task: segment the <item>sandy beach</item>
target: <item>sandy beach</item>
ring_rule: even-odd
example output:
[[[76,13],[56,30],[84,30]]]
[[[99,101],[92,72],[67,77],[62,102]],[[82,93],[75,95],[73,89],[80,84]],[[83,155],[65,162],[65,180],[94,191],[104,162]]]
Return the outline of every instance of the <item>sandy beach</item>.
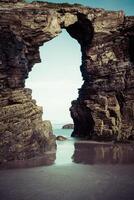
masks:
[[[134,189],[133,191],[134,183],[134,165],[126,165],[122,166],[116,165],[96,165],[88,166],[90,165],[73,164],[68,165],[63,165],[56,166],[42,167],[27,169],[10,170],[0,171],[0,199],[3,200],[53,200],[51,199],[60,200],[79,200],[83,199],[88,200],[132,200],[134,196]]]

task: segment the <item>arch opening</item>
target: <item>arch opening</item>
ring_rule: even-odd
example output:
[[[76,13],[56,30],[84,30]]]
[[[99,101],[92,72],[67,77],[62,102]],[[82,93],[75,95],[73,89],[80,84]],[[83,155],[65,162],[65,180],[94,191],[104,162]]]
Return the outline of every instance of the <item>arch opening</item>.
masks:
[[[37,100],[37,104],[43,106],[43,119],[49,119],[55,127],[55,124],[61,124],[63,125],[67,123],[73,123],[69,111],[71,104],[72,99],[77,99],[78,95],[78,87],[81,87],[82,83],[83,83],[79,68],[81,61],[81,55],[80,46],[77,41],[70,37],[66,30],[62,28],[62,33],[56,37],[52,40],[44,44],[40,49],[40,56],[42,61],[41,64],[37,64],[30,73],[29,77],[26,82],[26,87],[33,89],[33,97]]]
[[[50,72],[45,71],[46,67],[47,69],[45,57],[46,59],[45,51],[43,56],[41,52],[41,59],[45,61],[40,65],[45,65],[44,67],[44,71],[40,72],[43,77],[42,83],[40,79],[40,85],[42,89],[41,95],[44,93],[42,86],[46,84],[45,77],[46,73],[46,79],[48,82],[46,88],[50,93],[47,100],[44,94],[44,99],[40,100],[39,96],[39,88],[34,89],[30,83],[28,86],[28,82],[34,82],[34,86],[36,83],[36,81],[32,80],[32,76],[27,82],[26,86],[27,86],[33,89],[33,97],[37,100],[39,105],[44,105],[44,118],[50,119],[52,123],[60,123],[64,124],[68,123],[72,123],[73,119],[74,126],[74,130],[72,136],[82,137],[85,136],[90,138],[93,131],[94,122],[92,116],[91,112],[89,108],[87,108],[85,104],[81,104],[81,100],[77,93],[79,87],[83,84],[81,78],[86,79],[86,73],[84,73],[86,68],[85,63],[86,58],[88,57],[87,53],[90,47],[93,37],[94,30],[92,24],[89,19],[86,18],[84,14],[77,13],[77,21],[69,26],[65,27],[65,23],[61,24],[62,32],[66,35],[63,40],[61,45],[59,43],[56,51],[52,56],[53,47],[57,47],[53,42],[57,39],[61,37],[61,34],[57,37],[50,41],[44,44],[43,48],[53,45],[52,49],[46,49],[46,51],[50,52],[51,57],[47,58],[50,60],[51,66],[47,68],[50,69],[53,65],[53,69],[50,74]],[[81,121],[85,122],[80,124],[78,129],[78,125],[76,117],[80,115],[76,112],[80,109],[74,111],[75,107],[73,99],[77,99],[77,103],[81,109],[85,108],[82,115],[85,119]],[[71,55],[71,59],[67,59],[70,61],[72,59],[73,63],[69,63],[70,69],[66,67],[66,71],[62,69],[65,69],[61,65],[65,65],[67,64],[62,64],[61,60],[62,56],[61,55],[64,51],[66,55],[68,51]],[[70,50],[64,50],[64,49],[67,44],[66,42],[64,46],[64,43],[67,37],[71,42],[78,44],[74,51],[71,46]],[[60,45],[61,46],[59,54],[60,56],[58,63],[60,66],[60,69],[56,68],[53,58],[58,51]],[[75,66],[73,65],[74,60],[75,62],[76,52],[79,48],[79,56],[77,56]],[[56,98],[61,97],[61,93],[66,94],[65,98]],[[63,73],[63,77],[61,77],[57,71],[59,71]],[[64,80],[66,74],[70,78],[63,81],[64,76]],[[62,90],[58,90],[58,85],[62,86]],[[78,70],[80,65],[81,75]],[[83,126],[86,126],[84,132],[83,131]],[[38,67],[34,67],[34,73],[37,68]],[[57,90],[53,89],[57,86]],[[69,39],[73,38],[76,40],[72,40]],[[57,102],[57,106],[54,102],[53,101]],[[58,118],[59,113],[63,113],[59,116]],[[57,77],[57,83],[55,78],[55,77]],[[64,47],[62,51],[61,47]],[[68,58],[67,54],[65,57]],[[70,115],[69,112],[69,107],[70,109]],[[75,72],[77,67],[77,72]],[[70,84],[70,89],[68,88]],[[72,89],[74,86],[74,90]],[[67,117],[63,117],[66,115]],[[37,77],[37,70],[36,75]],[[65,103],[67,106],[66,108]],[[66,34],[69,33],[69,35]],[[70,96],[70,98],[67,97]],[[39,71],[39,66],[38,69]],[[55,84],[54,82],[55,79]],[[50,87],[51,84],[51,89]],[[72,106],[71,104],[72,101]],[[64,107],[63,105],[64,102]],[[74,110],[73,108],[74,105]],[[70,81],[71,78],[71,82]]]

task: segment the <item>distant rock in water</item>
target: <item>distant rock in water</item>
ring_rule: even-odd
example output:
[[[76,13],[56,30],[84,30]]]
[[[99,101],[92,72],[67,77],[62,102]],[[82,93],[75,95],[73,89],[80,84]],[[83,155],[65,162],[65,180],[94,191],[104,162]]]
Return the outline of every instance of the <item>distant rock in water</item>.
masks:
[[[60,141],[64,141],[68,139],[67,138],[63,136],[58,136],[57,135],[56,140]]]
[[[73,129],[74,128],[74,124],[67,124],[63,126],[62,129]]]

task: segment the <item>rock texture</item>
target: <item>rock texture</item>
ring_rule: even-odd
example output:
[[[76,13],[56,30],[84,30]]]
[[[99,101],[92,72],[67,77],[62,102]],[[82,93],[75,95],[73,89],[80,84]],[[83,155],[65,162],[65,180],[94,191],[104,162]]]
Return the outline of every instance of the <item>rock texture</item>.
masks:
[[[0,162],[5,162],[10,160],[31,158],[44,153],[47,150],[51,149],[54,139],[52,135],[42,120],[42,111],[32,99],[30,90],[25,88],[25,81],[34,64],[40,62],[39,47],[59,34],[64,27],[67,30],[71,37],[75,38],[81,46],[82,58],[81,72],[84,80],[84,84],[79,91],[79,96],[77,100],[72,102],[71,115],[74,121],[74,129],[73,136],[86,137],[91,139],[116,140],[134,139],[133,121],[134,115],[134,74],[133,70],[134,64],[134,17],[126,17],[122,11],[117,12],[109,11],[102,9],[95,9],[84,7],[80,5],[58,4],[52,4],[44,2],[35,2],[28,4],[18,0],[2,0],[0,3],[0,103],[1,111],[0,120]]]
[[[2,165],[3,161],[21,160],[28,159],[38,156],[42,156],[46,151],[50,151],[55,150],[55,138],[52,133],[52,129],[51,125],[49,121],[42,121],[42,108],[36,105],[35,100],[32,100],[31,93],[32,91],[29,89],[18,89],[14,90],[9,90],[1,91],[0,98],[0,162]]]
[[[71,113],[75,126],[72,136],[86,136],[92,139],[105,140],[117,140],[134,139],[134,52],[134,17],[125,17],[123,12],[107,12],[99,11],[99,18],[94,18],[93,22],[94,32],[94,36],[89,46],[85,44],[82,51],[83,57],[81,68],[82,76],[83,74],[84,83],[82,87],[79,91],[79,98],[75,101],[72,102]]]

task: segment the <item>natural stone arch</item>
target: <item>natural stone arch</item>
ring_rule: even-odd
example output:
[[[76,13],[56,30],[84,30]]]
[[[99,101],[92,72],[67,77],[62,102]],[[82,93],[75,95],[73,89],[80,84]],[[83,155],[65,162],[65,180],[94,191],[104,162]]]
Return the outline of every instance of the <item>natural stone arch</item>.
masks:
[[[1,39],[0,48],[1,55],[0,68],[0,91],[1,111],[0,116],[1,150],[0,157],[1,161],[17,160],[28,159],[37,156],[43,155],[45,151],[55,149],[55,139],[52,133],[49,123],[42,121],[42,110],[31,97],[31,90],[24,88],[25,82],[29,72],[36,63],[40,62],[39,50],[39,46],[53,38],[61,32],[61,28],[66,28],[70,35],[79,41],[81,46],[82,54],[82,61],[81,70],[84,81],[83,87],[79,90],[79,96],[77,100],[72,102],[71,113],[73,119],[75,123],[73,136],[86,136],[91,139],[108,140],[121,140],[133,138],[133,112],[129,112],[134,104],[133,91],[133,67],[132,56],[129,50],[129,44],[130,34],[134,35],[132,27],[134,23],[133,17],[125,17],[123,12],[106,11],[102,9],[94,9],[76,5],[60,4],[51,4],[40,2],[36,2],[31,4],[21,3],[16,4],[12,3],[0,3],[1,10],[0,17]]]

